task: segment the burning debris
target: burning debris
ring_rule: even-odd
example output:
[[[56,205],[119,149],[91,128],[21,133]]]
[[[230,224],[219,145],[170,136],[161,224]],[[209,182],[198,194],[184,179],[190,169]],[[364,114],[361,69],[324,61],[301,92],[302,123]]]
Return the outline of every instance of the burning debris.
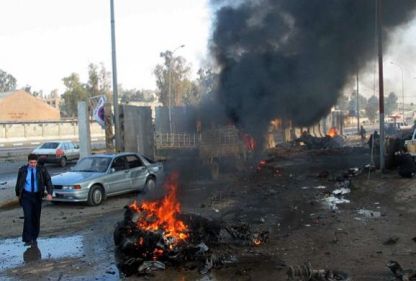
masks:
[[[166,265],[181,266],[191,269],[198,269],[203,275],[213,268],[236,260],[233,256],[223,250],[218,250],[214,248],[224,242],[229,243],[232,239],[236,244],[256,246],[268,240],[268,232],[255,233],[251,231],[248,225],[240,225],[226,226],[222,222],[210,220],[197,215],[180,213],[180,205],[176,198],[177,176],[171,176],[167,184],[168,193],[162,200],[142,203],[135,202],[126,207],[123,221],[117,224],[114,233],[114,240],[116,248],[116,258],[118,266],[121,272],[128,276],[135,274],[148,274],[155,270],[164,270]]]
[[[343,146],[345,142],[344,141],[343,137],[337,134],[336,135],[336,130],[331,133],[331,131],[324,137],[315,137],[310,134],[307,132],[303,132],[301,137],[295,140],[295,144],[301,145],[305,145],[308,149],[328,149],[339,148]]]
[[[351,280],[346,273],[336,271],[321,269],[317,270],[312,268],[311,264],[308,263],[304,265],[290,266],[287,272],[289,280],[294,281],[351,281]]]

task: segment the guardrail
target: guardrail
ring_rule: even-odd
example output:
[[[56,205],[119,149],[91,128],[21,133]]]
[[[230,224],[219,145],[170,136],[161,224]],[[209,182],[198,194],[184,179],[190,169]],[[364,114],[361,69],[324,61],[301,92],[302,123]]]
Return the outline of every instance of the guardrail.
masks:
[[[156,133],[155,138],[155,144],[157,149],[192,149],[198,147],[201,141],[201,136],[196,134],[180,133]]]

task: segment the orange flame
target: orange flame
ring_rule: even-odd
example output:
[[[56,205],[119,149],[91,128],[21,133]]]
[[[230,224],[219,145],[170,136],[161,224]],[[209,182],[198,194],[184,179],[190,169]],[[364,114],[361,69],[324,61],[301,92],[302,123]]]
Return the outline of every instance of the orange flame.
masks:
[[[180,204],[177,200],[176,196],[178,176],[177,174],[173,174],[168,179],[167,183],[164,184],[168,191],[167,195],[160,201],[151,201],[139,203],[135,201],[129,206],[131,210],[141,213],[142,215],[137,222],[137,227],[146,231],[155,231],[162,230],[165,239],[172,239],[172,246],[190,237],[187,233],[188,226],[183,221],[176,219],[176,215],[180,212]]]
[[[263,169],[266,165],[267,164],[266,160],[260,160],[257,166],[257,170],[259,171]]]
[[[256,144],[255,139],[251,136],[247,134],[244,134],[243,136],[243,140],[246,148],[250,151],[254,151],[256,146]]]
[[[262,243],[261,240],[256,238],[257,239],[253,239],[253,241],[254,245],[258,246],[259,245]]]
[[[330,128],[327,134],[328,136],[332,138],[338,135],[337,130],[335,127],[331,127],[333,128]]]

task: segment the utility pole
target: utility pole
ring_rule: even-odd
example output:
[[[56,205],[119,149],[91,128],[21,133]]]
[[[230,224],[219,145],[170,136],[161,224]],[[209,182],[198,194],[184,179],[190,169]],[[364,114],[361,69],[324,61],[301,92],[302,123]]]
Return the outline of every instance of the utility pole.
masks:
[[[357,119],[357,133],[360,134],[360,117],[359,100],[359,73],[357,69],[356,80],[356,97],[357,101],[356,101]]]
[[[384,97],[383,64],[383,60],[382,27],[382,0],[377,0],[377,23],[378,45],[378,56],[379,78],[379,115],[380,137],[380,170],[384,173]]]
[[[115,144],[116,152],[120,152],[121,143],[120,130],[119,108],[118,103],[118,91],[117,87],[118,85],[117,78],[117,74],[116,51],[115,31],[114,8],[114,0],[110,0],[111,16],[111,30],[112,52],[112,75],[113,81],[112,85],[113,91],[113,101],[114,115],[115,125],[114,123],[115,131]]]

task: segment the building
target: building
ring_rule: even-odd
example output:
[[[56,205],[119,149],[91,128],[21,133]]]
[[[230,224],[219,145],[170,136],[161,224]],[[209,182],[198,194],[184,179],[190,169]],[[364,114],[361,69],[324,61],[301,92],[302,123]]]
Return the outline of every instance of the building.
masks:
[[[15,91],[0,93],[0,122],[11,122],[40,121],[45,121],[60,120],[60,110],[49,105],[40,99],[35,97],[23,90]]]
[[[50,96],[46,97],[43,98],[43,101],[52,107],[58,109],[58,110],[60,109],[61,101],[61,97],[57,94],[51,94]]]

